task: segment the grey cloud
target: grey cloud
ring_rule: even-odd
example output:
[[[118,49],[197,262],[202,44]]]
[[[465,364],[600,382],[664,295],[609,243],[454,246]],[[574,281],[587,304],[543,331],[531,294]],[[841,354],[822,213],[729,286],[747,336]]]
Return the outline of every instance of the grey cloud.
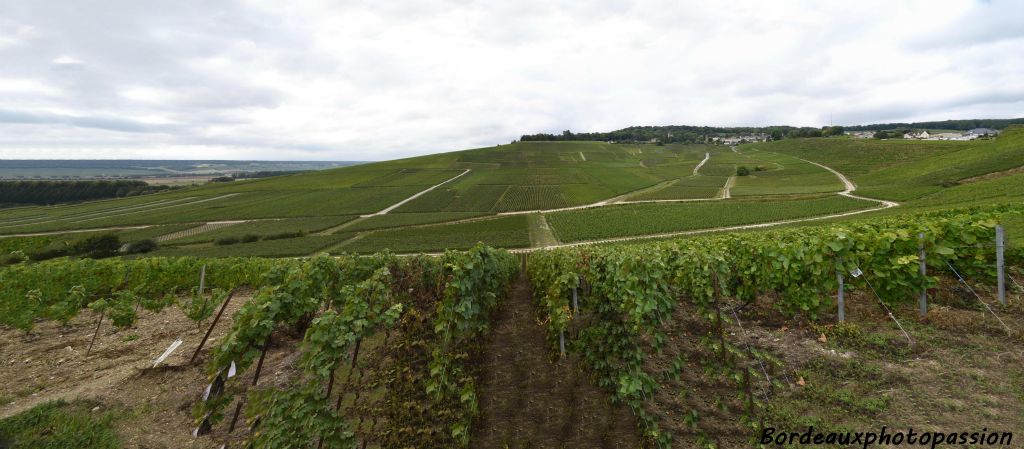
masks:
[[[970,47],[1010,40],[1024,39],[1024,9],[1019,1],[1007,0],[996,0],[973,3],[972,8],[962,15],[955,18],[953,26],[943,27],[917,36],[908,43],[908,48],[915,50],[940,50],[944,48]]]
[[[107,146],[144,155],[156,150],[209,157],[315,157],[319,159],[380,159],[506,142],[524,133],[561,130],[596,131],[641,124],[756,125],[766,124],[821,125],[833,111],[837,123],[910,120],[970,113],[1024,115],[1024,21],[1023,10],[1012,2],[938,4],[924,1],[893,8],[884,0],[860,0],[856,3],[747,1],[730,4],[669,0],[636,0],[624,2],[440,0],[327,2],[296,0],[285,8],[271,0],[140,2],[133,0],[30,1],[0,3],[0,37],[13,36],[0,44],[0,152],[27,155],[41,147],[56,153],[88,148],[90,158]],[[4,79],[31,80],[52,88],[49,93],[3,90]],[[78,64],[55,64],[60,56],[77,60]]]
[[[180,129],[181,127],[166,125],[149,124],[128,119],[108,117],[88,116],[75,116],[47,113],[30,112],[0,109],[0,123],[50,125],[64,125],[73,127],[90,128],[119,132],[140,133],[172,132]]]

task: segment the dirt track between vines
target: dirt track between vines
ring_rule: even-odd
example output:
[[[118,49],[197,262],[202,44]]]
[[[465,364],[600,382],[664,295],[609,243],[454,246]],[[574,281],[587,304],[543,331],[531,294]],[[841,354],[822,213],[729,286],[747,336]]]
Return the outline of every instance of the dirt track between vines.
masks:
[[[612,405],[608,395],[593,385],[580,360],[574,356],[558,358],[547,340],[546,327],[537,321],[531,295],[532,286],[524,275],[515,285],[512,293],[494,319],[488,339],[479,390],[481,417],[474,429],[472,447],[481,449],[552,448],[613,448],[640,447],[634,418],[625,407]]]

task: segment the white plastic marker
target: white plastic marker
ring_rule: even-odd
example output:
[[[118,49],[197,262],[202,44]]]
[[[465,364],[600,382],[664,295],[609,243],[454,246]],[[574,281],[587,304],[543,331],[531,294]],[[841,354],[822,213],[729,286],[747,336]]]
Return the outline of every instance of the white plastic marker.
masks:
[[[175,350],[183,343],[183,340],[179,338],[172,343],[155,361],[152,368],[155,368],[169,356]]]

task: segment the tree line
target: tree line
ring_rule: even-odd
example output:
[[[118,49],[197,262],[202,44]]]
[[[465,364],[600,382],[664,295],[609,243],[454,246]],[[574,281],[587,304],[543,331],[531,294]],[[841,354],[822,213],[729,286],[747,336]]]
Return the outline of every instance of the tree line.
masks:
[[[109,198],[124,197],[169,190],[171,186],[161,185],[150,185],[143,181],[131,180],[93,180],[71,181],[52,181],[46,180],[20,181],[0,181],[0,205],[12,205],[29,204],[44,205]]]
[[[560,134],[546,133],[527,134],[520,137],[519,141],[598,141],[632,143],[647,142],[670,143],[703,143],[712,141],[715,137],[736,136],[759,134],[767,135],[771,140],[805,137],[825,137],[841,135],[846,131],[863,131],[925,129],[969,130],[976,128],[1003,129],[1011,125],[1024,124],[1024,117],[1011,119],[972,119],[906,123],[892,123],[849,126],[800,127],[786,126],[744,127],[718,127],[679,125],[663,126],[634,126],[608,132],[593,132],[575,133],[567,129]]]
[[[1019,124],[1024,124],[1024,118],[1016,118],[1012,119],[972,119],[939,121],[906,123],[893,123],[846,126],[846,130],[855,131],[891,130],[902,131],[914,129],[932,129],[965,131],[977,128],[988,128],[1000,130],[1012,125]]]
[[[719,127],[674,125],[672,126],[635,126],[609,132],[577,133],[567,130],[559,134],[544,133],[530,134],[521,136],[520,141],[597,141],[630,143],[645,142],[672,143],[701,143],[710,142],[716,137],[763,134],[774,140],[801,137],[825,137],[844,134],[844,126],[828,126],[820,128],[810,127],[777,126],[759,127]]]

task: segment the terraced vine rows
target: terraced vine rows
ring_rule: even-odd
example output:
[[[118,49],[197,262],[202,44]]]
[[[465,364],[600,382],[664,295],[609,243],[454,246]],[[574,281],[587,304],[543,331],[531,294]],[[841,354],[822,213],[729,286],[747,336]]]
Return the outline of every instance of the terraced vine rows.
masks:
[[[611,447],[635,444],[634,430],[651,446],[716,444],[712,429],[700,423],[709,410],[692,405],[666,423],[650,400],[666,389],[678,392],[708,384],[715,391],[740,393],[739,400],[723,399],[731,418],[754,424],[764,405],[755,393],[775,362],[773,353],[737,342],[726,330],[735,306],[772,293],[779,312],[815,320],[823,309],[833,307],[829,294],[837,288],[835,273],[863,270],[864,276],[848,279],[848,285],[866,289],[868,280],[881,301],[891,304],[916,300],[918,291],[937,285],[934,275],[919,275],[917,245],[924,243],[931,267],[951,263],[967,276],[988,281],[992,274],[992,248],[984,244],[997,220],[1024,212],[1017,207],[986,214],[931,214],[830,227],[714,237],[631,246],[562,249],[532,253],[527,264],[529,277],[512,282],[521,264],[509,253],[481,247],[432,257],[399,258],[391,255],[294,260],[242,259],[168,259],[55,261],[0,269],[0,316],[5,324],[30,329],[37,319],[69,320],[86,307],[120,328],[133,324],[139,307],[154,311],[177,304],[195,321],[208,320],[216,306],[244,284],[255,291],[234,317],[231,331],[205,357],[212,391],[196,409],[200,431],[231,443],[246,439],[261,448],[285,447],[297,440],[334,448],[368,443],[385,447],[405,447],[413,440],[417,447],[491,447],[529,442],[542,447],[580,444]],[[282,380],[266,385],[257,380],[263,352],[270,345],[296,347]],[[614,397],[631,410],[636,428],[622,428],[624,412],[599,399],[598,390]],[[682,331],[670,320],[683,302],[695,321]],[[194,275],[206,264],[211,296],[197,294]],[[241,413],[236,432],[227,432],[237,408]],[[675,347],[682,340],[697,348],[685,354]],[[1019,265],[1024,255],[1013,249],[1006,257]],[[694,378],[695,365],[704,367],[707,378]],[[558,357],[562,340],[569,356]]]
[[[665,418],[649,401],[660,389],[683,389],[684,395],[696,382],[680,383],[684,371],[703,367],[708,385],[738,391],[739,399],[718,398],[737,420],[757,431],[763,400],[755,395],[756,384],[767,382],[768,371],[777,361],[773,355],[753,347],[742,348],[723,330],[730,321],[728,299],[749,303],[765,294],[778,295],[773,306],[786,315],[802,314],[813,319],[825,308],[834,306],[829,297],[838,287],[837,273],[852,273],[846,283],[870,291],[883,303],[916,302],[919,292],[937,285],[936,275],[922,275],[919,270],[918,245],[925,245],[928,266],[939,267],[949,264],[972,278],[992,282],[995,254],[990,246],[982,244],[994,235],[993,228],[1001,214],[964,215],[935,214],[808,230],[775,231],[757,235],[732,235],[644,245],[561,249],[531,253],[529,271],[538,293],[536,300],[546,315],[540,320],[547,325],[552,351],[568,339],[567,349],[584,360],[603,388],[632,409],[647,442],[658,447],[670,447],[681,430],[664,428]],[[690,409],[673,410],[674,417],[684,416],[686,431],[698,447],[717,448],[715,431],[700,424],[703,409],[694,405]],[[679,302],[688,303],[697,321],[684,335],[674,334],[671,317]],[[661,356],[667,342],[688,337],[701,349],[689,357],[666,358]],[[1019,249],[1008,257],[1019,265],[1024,257]],[[1024,210],[1019,207],[1005,210],[1004,215],[1020,215]],[[578,293],[578,309],[570,299]],[[657,355],[660,363],[649,363]]]

